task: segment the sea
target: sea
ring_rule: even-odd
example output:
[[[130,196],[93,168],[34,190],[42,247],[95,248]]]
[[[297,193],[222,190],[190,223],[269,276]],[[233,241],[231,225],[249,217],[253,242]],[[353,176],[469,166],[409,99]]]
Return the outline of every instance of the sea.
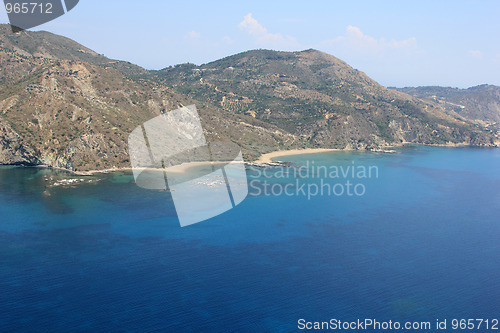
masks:
[[[0,332],[302,332],[320,323],[322,331],[367,332],[405,332],[410,330],[369,327],[352,329],[342,328],[342,324],[370,320],[380,323],[432,323],[431,328],[410,331],[433,332],[457,332],[451,328],[455,320],[482,319],[490,323],[469,332],[492,332],[495,320],[500,319],[500,149],[409,146],[388,152],[335,152],[282,157],[286,165],[265,168],[247,166],[248,196],[242,203],[220,215],[186,227],[180,226],[170,192],[144,189],[137,186],[131,172],[125,171],[85,177],[45,168],[0,167]],[[439,322],[446,322],[447,330],[436,327]]]

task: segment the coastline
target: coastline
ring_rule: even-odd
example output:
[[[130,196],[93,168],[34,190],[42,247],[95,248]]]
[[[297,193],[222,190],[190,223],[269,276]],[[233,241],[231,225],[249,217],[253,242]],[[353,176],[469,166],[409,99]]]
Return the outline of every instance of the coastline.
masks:
[[[161,168],[143,168],[143,170],[161,172],[165,172],[165,170],[172,173],[182,174],[187,172],[191,168],[195,167],[210,166],[220,164],[226,164],[225,162],[207,161],[203,161],[199,162],[188,162],[172,166],[165,169]],[[132,172],[133,168],[128,167],[124,168],[115,168],[100,170],[93,170],[78,172],[73,172],[74,174],[79,175],[84,175],[88,176],[100,173],[105,173],[121,171],[128,171]],[[239,162],[232,161],[228,163],[241,163]]]
[[[274,163],[273,158],[307,154],[323,153],[339,151],[356,151],[373,152],[377,152],[377,149],[350,149],[330,148],[332,149],[324,148],[308,148],[304,149],[278,150],[267,153],[260,155],[258,159],[252,162],[258,164]],[[460,148],[467,147],[484,148],[481,146],[477,146],[466,143],[454,143],[450,142],[443,144],[423,144],[408,142],[402,142],[402,143],[378,148],[378,150],[390,149],[397,148],[414,145],[421,146],[437,147],[450,148]],[[500,146],[488,146],[488,148],[500,148]]]
[[[354,151],[377,152],[373,150],[329,148],[307,148],[305,149],[279,150],[260,155],[257,160],[245,162],[245,163],[266,164],[275,162],[274,158],[297,155],[347,151]],[[134,170],[130,167],[116,167],[98,170],[76,171],[68,169],[46,165],[36,165],[2,164],[0,162],[0,166],[13,166],[45,168],[64,171],[68,172],[76,176],[89,176],[114,172],[128,171],[132,172]],[[500,148],[500,145],[496,146],[478,146],[465,143],[428,144],[422,144],[407,142],[402,142],[404,143],[383,147],[389,149],[403,147],[407,145],[425,146],[432,147],[458,148],[462,147],[489,148]],[[169,167],[169,172],[180,173],[185,173],[189,168],[197,166],[208,165],[218,162],[189,162]],[[144,169],[164,172],[163,169],[149,168]]]
[[[344,149],[337,149],[315,148],[307,148],[305,149],[281,150],[275,151],[261,155],[254,163],[262,164],[275,162],[271,159],[281,157],[297,155],[309,154],[322,153],[338,151],[348,151]]]

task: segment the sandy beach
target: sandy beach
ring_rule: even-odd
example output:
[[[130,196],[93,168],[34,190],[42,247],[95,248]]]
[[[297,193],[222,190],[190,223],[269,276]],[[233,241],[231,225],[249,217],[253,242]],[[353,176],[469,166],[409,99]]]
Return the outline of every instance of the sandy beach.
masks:
[[[190,168],[198,166],[211,165],[213,162],[191,162],[187,163],[184,163],[167,168],[167,172],[178,173],[184,173]],[[86,176],[102,173],[116,172],[123,171],[128,171],[132,172],[134,170],[131,168],[113,168],[111,169],[97,170],[93,170],[78,172],[73,172],[77,175],[88,175]],[[166,171],[162,168],[144,168],[143,170],[163,172]]]
[[[186,173],[190,168],[204,166],[212,166],[229,164],[226,162],[218,162],[205,161],[203,162],[189,162],[176,165],[168,167],[165,171],[167,172],[176,173],[183,174],[181,173]],[[237,162],[232,161],[228,163],[243,163],[241,162]]]
[[[295,155],[308,154],[321,153],[337,151],[342,151],[342,149],[306,148],[308,149],[302,149],[284,150],[276,151],[264,154],[260,156],[258,160],[254,161],[256,163],[268,163],[273,162],[274,157],[275,158]],[[187,172],[191,168],[199,166],[212,165],[210,164],[224,163],[222,162],[211,162],[207,161],[205,162],[193,162],[183,163],[178,165],[172,166],[168,168],[168,172],[177,173],[181,174]],[[113,169],[97,170],[92,170],[79,172],[75,172],[75,174],[80,175],[92,175],[102,173],[122,171],[132,171],[132,168],[111,168]],[[147,170],[163,172],[163,169],[147,168]],[[230,163],[241,163],[239,162],[234,162],[234,161]]]
[[[337,151],[342,151],[342,149],[334,149],[314,148],[309,148],[305,149],[284,150],[276,151],[261,155],[258,160],[255,161],[255,163],[268,163],[273,162],[273,158],[295,155],[308,154],[321,153]]]
[[[180,174],[185,173],[191,168],[195,167],[217,165],[222,164],[224,165],[229,163],[231,164],[244,163],[238,161],[224,162],[216,161],[218,162],[208,161],[202,162],[188,162],[172,166],[165,169],[161,168],[144,168],[143,170],[163,172],[178,173]],[[74,174],[83,176],[87,176],[101,173],[105,173],[123,171],[133,171],[133,168],[113,168],[111,169],[97,170],[93,170],[78,172],[73,172]]]

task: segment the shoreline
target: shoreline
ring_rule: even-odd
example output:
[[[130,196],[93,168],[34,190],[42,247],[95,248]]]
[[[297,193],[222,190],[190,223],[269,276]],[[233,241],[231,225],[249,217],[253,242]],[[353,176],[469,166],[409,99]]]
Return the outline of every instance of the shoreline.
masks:
[[[165,169],[161,168],[152,168],[148,167],[141,169],[145,171],[166,172],[179,174],[183,174],[187,172],[190,168],[199,167],[210,166],[214,166],[220,164],[231,164],[244,163],[237,161],[226,162],[216,161],[197,161],[195,162],[187,162],[172,166]],[[101,173],[105,173],[123,171],[128,171],[133,172],[133,168],[129,167],[123,168],[115,168],[100,170],[93,170],[78,172],[71,172],[77,175],[89,176]]]
[[[304,149],[280,150],[274,151],[260,155],[259,158],[253,161],[245,161],[244,163],[266,164],[275,162],[274,158],[298,155],[334,152],[348,151],[371,152],[377,152],[373,150],[355,149],[325,148],[306,148]],[[99,170],[78,171],[45,165],[33,165],[11,164],[0,164],[0,166],[29,167],[44,168],[65,171],[76,176],[91,176],[99,174],[105,174],[115,172],[128,171],[132,172],[134,170],[130,167],[117,167]],[[499,146],[477,146],[464,143],[430,144],[419,144],[408,142],[401,143],[403,144],[387,146],[379,149],[386,149],[399,148],[413,145],[427,147],[461,148],[467,147],[476,148],[500,148]],[[179,173],[184,173],[191,167],[215,164],[218,162],[210,162],[191,162],[173,166],[168,168],[170,172]],[[163,169],[151,168],[144,168],[148,170],[159,171],[163,172]]]
[[[414,146],[432,147],[455,148],[464,148],[468,147],[475,148],[500,148],[500,146],[478,146],[472,145],[465,143],[451,143],[451,142],[443,144],[421,144],[409,142],[403,142],[400,144],[391,145],[374,149],[352,149],[330,148],[332,149],[324,148],[307,148],[303,149],[281,150],[274,151],[260,155],[258,159],[252,162],[259,164],[274,163],[273,158],[307,154],[311,154],[333,152],[338,152],[342,151],[347,152],[377,152],[377,150],[390,150],[396,148],[402,148],[406,146]]]
[[[252,163],[263,164],[276,162],[272,160],[273,158],[289,156],[309,154],[324,153],[331,152],[348,151],[352,150],[341,149],[313,148],[307,148],[305,149],[279,150],[263,154],[256,160]]]

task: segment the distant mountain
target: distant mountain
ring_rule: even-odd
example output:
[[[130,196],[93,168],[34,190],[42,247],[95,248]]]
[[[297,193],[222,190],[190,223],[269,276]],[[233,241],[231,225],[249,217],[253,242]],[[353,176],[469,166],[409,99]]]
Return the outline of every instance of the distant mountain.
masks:
[[[500,87],[492,85],[478,85],[480,86],[471,87],[467,89],[462,89],[446,87],[429,86],[419,87],[393,88],[394,89],[437,104],[449,113],[454,115],[458,115],[458,118],[466,119],[471,121],[480,123],[485,126],[500,128]]]
[[[44,165],[79,171],[129,166],[127,147],[127,135],[137,126],[158,115],[183,105],[196,104],[209,140],[236,141],[242,148],[246,159],[253,160],[261,154],[272,150],[311,147],[363,149],[397,145],[402,143],[494,145],[498,140],[491,132],[445,112],[436,103],[422,100],[397,91],[387,89],[335,57],[313,50],[287,53],[264,50],[249,51],[200,66],[186,64],[151,72],[126,62],[109,59],[69,39],[46,32],[12,32],[9,26],[0,25],[0,160],[0,164]]]

